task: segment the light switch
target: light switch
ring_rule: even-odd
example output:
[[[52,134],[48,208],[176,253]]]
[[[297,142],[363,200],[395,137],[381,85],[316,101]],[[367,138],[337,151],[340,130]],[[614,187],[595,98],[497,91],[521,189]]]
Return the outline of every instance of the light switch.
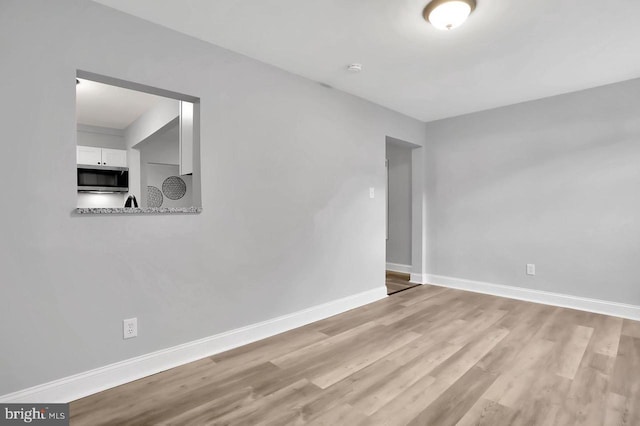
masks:
[[[526,271],[527,275],[532,275],[532,276],[536,275],[535,266],[535,264],[527,264],[526,267]]]
[[[371,199],[375,198],[375,189],[374,187],[370,187],[369,190],[369,195]]]

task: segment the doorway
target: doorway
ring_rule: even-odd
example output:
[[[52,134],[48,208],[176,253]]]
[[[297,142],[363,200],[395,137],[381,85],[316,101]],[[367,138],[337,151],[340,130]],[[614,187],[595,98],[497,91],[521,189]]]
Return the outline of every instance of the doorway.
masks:
[[[391,138],[386,139],[386,175],[387,179],[386,186],[386,280],[387,294],[392,294],[420,285],[410,280],[412,268],[412,228],[413,192],[412,188],[413,172],[412,158],[414,149],[418,146]]]

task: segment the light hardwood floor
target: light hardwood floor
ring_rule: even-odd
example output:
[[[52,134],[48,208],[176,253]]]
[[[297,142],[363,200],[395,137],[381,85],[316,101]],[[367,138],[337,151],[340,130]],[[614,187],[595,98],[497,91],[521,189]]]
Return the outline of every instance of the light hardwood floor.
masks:
[[[410,274],[401,273],[390,271],[386,271],[386,282],[387,294],[390,295],[407,289],[412,288],[418,285],[410,282]]]
[[[71,425],[208,425],[289,425],[575,425],[640,425],[640,323],[618,318],[424,285],[393,295],[379,302],[258,342],[149,377],[71,403]]]

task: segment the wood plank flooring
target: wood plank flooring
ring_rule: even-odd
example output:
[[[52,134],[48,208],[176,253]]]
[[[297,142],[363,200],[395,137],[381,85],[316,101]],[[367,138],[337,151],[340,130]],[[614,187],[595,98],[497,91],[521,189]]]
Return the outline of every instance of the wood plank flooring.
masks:
[[[407,289],[412,288],[418,285],[410,282],[410,275],[408,274],[401,273],[389,271],[386,271],[386,280],[387,296]]]
[[[279,335],[180,367],[178,367],[71,403],[71,425],[457,425],[640,425],[640,323],[601,315],[425,285],[398,293],[381,301]]]

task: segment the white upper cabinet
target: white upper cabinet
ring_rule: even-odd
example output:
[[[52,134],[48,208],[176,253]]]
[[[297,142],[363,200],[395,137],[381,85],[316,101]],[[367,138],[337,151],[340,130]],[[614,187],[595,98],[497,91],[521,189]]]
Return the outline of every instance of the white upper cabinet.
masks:
[[[77,164],[86,165],[102,165],[102,149],[100,148],[81,146],[77,146]]]
[[[189,102],[181,101],[180,106],[179,133],[179,175],[188,175],[193,173],[193,157],[194,135],[194,104]]]
[[[127,150],[112,149],[102,148],[102,165],[112,167],[127,167]]]
[[[127,167],[127,151],[125,150],[102,148],[97,147],[77,146],[77,165],[88,165],[112,167]]]

